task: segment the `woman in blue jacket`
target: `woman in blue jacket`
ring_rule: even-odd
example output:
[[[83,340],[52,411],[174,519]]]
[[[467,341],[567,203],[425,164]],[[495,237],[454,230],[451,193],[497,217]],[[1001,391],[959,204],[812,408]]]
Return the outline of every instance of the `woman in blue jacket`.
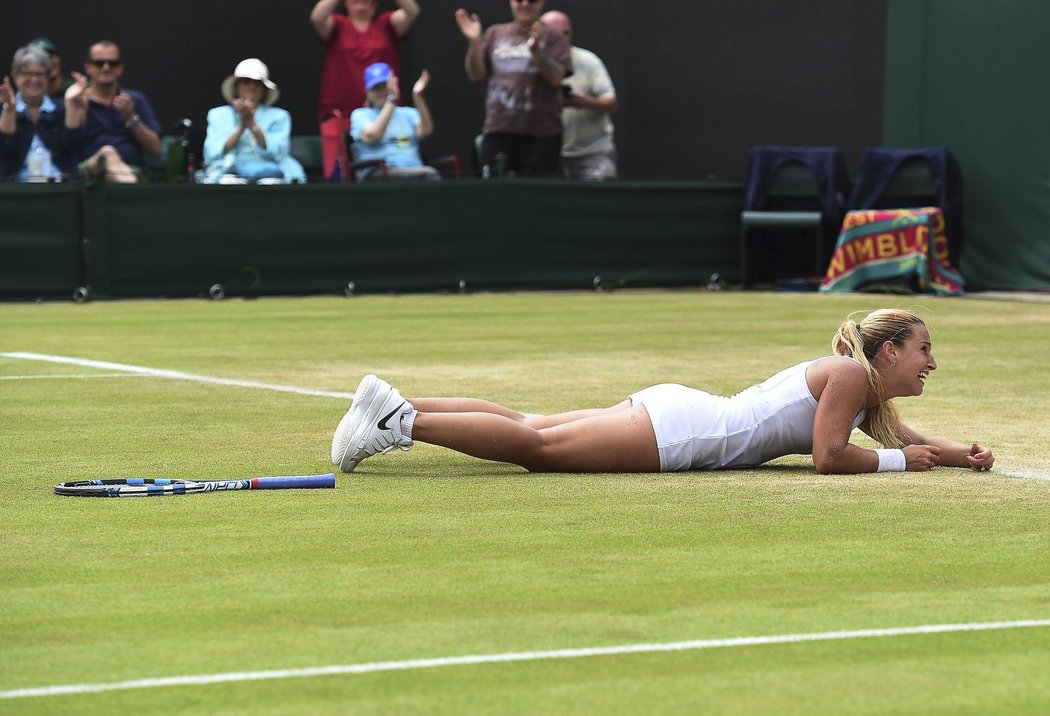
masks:
[[[258,58],[248,58],[239,63],[232,74],[222,83],[221,92],[229,104],[211,109],[208,114],[204,154],[205,167],[201,181],[205,183],[280,183],[305,182],[305,174],[299,162],[290,156],[291,120],[288,111],[273,106],[279,95],[279,88],[270,80],[267,66]]]
[[[66,92],[63,104],[57,104],[47,94],[51,62],[47,53],[37,46],[26,46],[16,50],[12,64],[11,78],[4,76],[0,89],[0,178],[24,181],[55,181],[78,176],[77,162],[81,143],[81,130],[86,114],[86,77],[74,72],[76,81]]]

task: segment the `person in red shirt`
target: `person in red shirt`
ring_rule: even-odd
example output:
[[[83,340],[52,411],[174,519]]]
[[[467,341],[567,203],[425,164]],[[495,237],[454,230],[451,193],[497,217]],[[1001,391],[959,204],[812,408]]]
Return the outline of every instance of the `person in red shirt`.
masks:
[[[352,111],[365,105],[366,93],[362,78],[366,67],[377,62],[386,62],[396,75],[400,75],[397,43],[405,36],[420,13],[420,8],[416,0],[395,0],[398,10],[378,13],[378,0],[318,0],[310,14],[311,23],[327,49],[322,76],[319,104],[319,119],[322,137],[336,136],[345,131]],[[336,160],[335,142],[322,142],[324,174],[330,177]],[[345,5],[346,15],[334,12],[341,5]]]

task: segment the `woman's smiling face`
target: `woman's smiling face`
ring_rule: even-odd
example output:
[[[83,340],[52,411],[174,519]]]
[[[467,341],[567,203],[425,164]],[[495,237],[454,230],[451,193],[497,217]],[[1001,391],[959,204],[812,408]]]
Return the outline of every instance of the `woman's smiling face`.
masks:
[[[14,74],[15,84],[23,99],[29,105],[38,105],[46,93],[48,81],[48,74],[44,66],[32,62],[24,65]]]
[[[929,332],[925,325],[919,324],[914,326],[910,336],[905,339],[899,347],[895,345],[891,356],[888,351],[886,357],[888,363],[883,372],[883,379],[887,387],[893,385],[893,391],[897,396],[919,395],[923,392],[924,382],[931,372],[938,367],[932,353],[932,344]]]

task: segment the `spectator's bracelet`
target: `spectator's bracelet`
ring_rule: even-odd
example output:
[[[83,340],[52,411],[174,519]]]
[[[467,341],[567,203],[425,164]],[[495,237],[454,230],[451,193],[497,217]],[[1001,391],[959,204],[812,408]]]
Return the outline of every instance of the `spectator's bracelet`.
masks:
[[[878,456],[879,462],[877,472],[898,471],[906,471],[907,462],[903,450],[899,449],[876,449],[875,451]]]
[[[130,130],[139,125],[142,121],[141,117],[136,113],[132,118],[125,123],[125,127]]]
[[[7,111],[11,106],[11,104],[7,102],[3,102],[1,108],[0,106],[0,111]]]
[[[397,105],[397,101],[396,96],[395,98],[393,94],[388,94],[386,99],[385,101],[392,104],[396,107]]]

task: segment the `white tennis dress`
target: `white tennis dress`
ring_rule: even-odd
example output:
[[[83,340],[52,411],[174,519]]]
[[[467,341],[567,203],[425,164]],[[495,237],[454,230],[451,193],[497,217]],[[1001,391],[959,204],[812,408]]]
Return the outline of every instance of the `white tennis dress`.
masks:
[[[645,405],[656,435],[662,471],[751,467],[788,454],[812,454],[813,426],[817,403],[809,389],[806,379],[807,368],[815,361],[807,361],[786,369],[764,381],[731,397],[716,396],[703,391],[676,384],[659,384],[629,395],[634,405]],[[859,426],[865,415],[863,410],[854,421],[853,428]]]

